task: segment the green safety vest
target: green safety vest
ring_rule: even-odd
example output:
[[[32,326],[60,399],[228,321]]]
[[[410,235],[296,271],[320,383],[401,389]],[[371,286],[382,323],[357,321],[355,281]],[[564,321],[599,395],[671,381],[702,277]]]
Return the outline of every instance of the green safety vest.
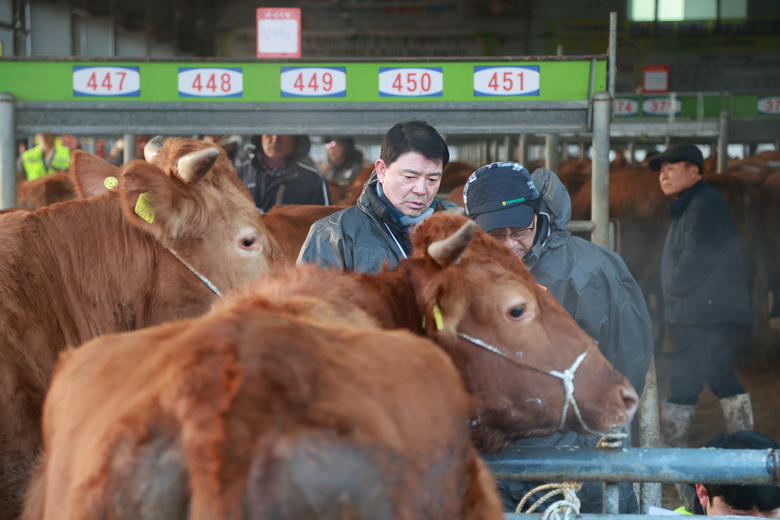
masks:
[[[685,515],[692,515],[694,514],[686,510],[684,506],[682,506],[674,510],[675,513]]]
[[[59,144],[55,144],[55,151],[49,169],[46,169],[42,149],[40,145],[36,146],[22,154],[22,163],[27,179],[30,181],[40,178],[52,173],[56,170],[68,170],[70,163],[70,152],[68,148]]]

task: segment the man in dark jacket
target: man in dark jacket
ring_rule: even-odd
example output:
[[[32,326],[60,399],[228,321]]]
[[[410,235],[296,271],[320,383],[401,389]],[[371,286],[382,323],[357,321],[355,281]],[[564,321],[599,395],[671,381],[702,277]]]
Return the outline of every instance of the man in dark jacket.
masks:
[[[308,153],[309,143],[308,137],[304,136],[274,135],[264,134],[260,136],[252,136],[252,143],[256,146],[254,157],[240,166],[237,172],[239,177],[249,188],[257,207],[264,213],[278,205],[305,204],[330,205],[330,198],[327,183],[321,173],[300,161]]]
[[[433,127],[422,121],[413,121],[394,125],[384,137],[379,159],[375,162],[375,171],[365,185],[356,206],[344,209],[314,223],[299,255],[298,263],[313,263],[319,266],[369,273],[380,272],[385,261],[391,269],[411,253],[409,232],[413,226],[427,218],[435,211],[455,207],[453,203],[441,202],[436,197],[441,180],[443,167],[448,163],[449,155],[446,143]]]
[[[660,183],[665,195],[678,197],[670,206],[672,221],[662,253],[661,272],[666,322],[675,325],[675,346],[669,375],[671,397],[661,404],[661,428],[664,442],[671,447],[685,447],[699,395],[707,383],[720,400],[729,432],[752,428],[753,422],[750,400],[730,365],[732,354],[731,346],[738,332],[738,325],[751,322],[750,307],[735,223],[722,197],[702,179],[703,157],[698,147],[686,144],[673,147],[649,162],[650,169],[660,170]]]
[[[487,232],[521,257],[539,284],[546,288],[586,332],[596,340],[603,356],[642,393],[653,350],[651,322],[642,293],[622,260],[617,254],[571,235],[567,228],[571,214],[571,202],[568,192],[555,174],[543,168],[537,169],[532,177],[522,165],[514,162],[499,162],[482,167],[471,175],[464,190],[464,201],[469,215]],[[525,446],[596,446],[600,437],[568,433],[539,438],[525,439],[515,443],[504,453],[488,456],[487,460],[512,459],[512,449]],[[541,482],[504,482],[499,482],[499,491],[506,510],[512,512],[521,499]],[[581,513],[602,513],[602,483],[586,483],[578,493],[581,503]],[[620,513],[636,513],[638,509],[632,485],[624,482],[620,488]],[[631,446],[627,439],[623,445]]]

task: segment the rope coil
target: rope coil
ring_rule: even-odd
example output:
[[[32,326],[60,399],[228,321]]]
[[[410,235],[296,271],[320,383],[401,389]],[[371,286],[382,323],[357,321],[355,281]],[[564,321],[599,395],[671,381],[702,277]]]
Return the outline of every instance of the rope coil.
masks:
[[[534,494],[547,489],[552,489],[533,503],[525,513],[531,513],[543,504],[548,499],[558,494],[562,494],[563,498],[551,504],[545,511],[541,520],[569,520],[571,514],[579,514],[581,503],[576,493],[582,488],[582,483],[572,482],[564,482],[562,483],[553,483],[541,485],[533,489],[527,493],[517,507],[514,513],[523,513],[522,509]]]

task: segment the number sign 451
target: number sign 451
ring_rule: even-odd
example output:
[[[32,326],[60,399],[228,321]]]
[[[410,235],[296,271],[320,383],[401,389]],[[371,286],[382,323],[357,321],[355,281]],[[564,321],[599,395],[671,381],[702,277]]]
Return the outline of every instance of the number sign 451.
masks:
[[[75,96],[95,96],[99,97],[114,96],[136,97],[140,95],[140,76],[138,67],[96,66],[73,66],[73,90]]]
[[[540,92],[540,79],[539,66],[474,66],[474,96],[538,96]]]
[[[178,77],[178,91],[180,97],[242,97],[243,91],[243,77],[241,68],[179,68]]]

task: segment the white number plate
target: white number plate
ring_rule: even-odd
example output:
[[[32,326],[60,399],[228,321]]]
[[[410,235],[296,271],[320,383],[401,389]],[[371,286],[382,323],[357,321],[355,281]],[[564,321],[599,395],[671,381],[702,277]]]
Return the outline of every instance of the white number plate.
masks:
[[[140,75],[138,67],[101,66],[73,66],[73,86],[74,96],[119,96],[136,97],[140,95]]]
[[[381,67],[379,71],[379,97],[441,97],[443,92],[443,75],[442,68],[426,68],[422,67],[408,68],[387,68]]]
[[[540,79],[539,66],[474,66],[474,96],[538,96],[540,92]]]
[[[764,97],[758,99],[758,113],[763,114],[780,114],[780,97]]]
[[[302,67],[298,68],[288,67],[281,67],[281,93],[283,97],[344,97],[346,93],[346,76],[345,67]]]
[[[178,91],[180,97],[242,97],[243,91],[243,77],[241,68],[178,68]]]
[[[638,114],[639,104],[637,99],[616,98],[614,101],[614,116],[633,116]]]
[[[669,115],[674,109],[674,114],[681,114],[681,100],[675,99],[673,104],[671,98],[648,98],[643,100],[642,109],[644,115]]]

